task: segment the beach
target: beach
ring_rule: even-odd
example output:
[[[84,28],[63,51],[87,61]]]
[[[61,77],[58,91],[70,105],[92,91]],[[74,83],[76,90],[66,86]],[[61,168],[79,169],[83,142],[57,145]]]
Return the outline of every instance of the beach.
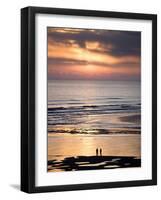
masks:
[[[132,155],[135,159],[139,159],[141,158],[140,151],[140,134],[134,134],[120,135],[122,134],[114,135],[89,135],[89,136],[82,134],[84,135],[77,135],[57,134],[53,136],[51,134],[48,139],[48,162],[51,163],[51,160],[53,164],[48,164],[48,170],[51,171],[64,171],[64,169],[59,167],[59,165],[54,166],[54,168],[51,166],[58,162],[61,163],[67,158],[76,158],[87,155],[86,156],[86,157],[95,156],[96,154],[96,147],[98,148],[102,148],[102,155],[109,156],[114,156],[114,157],[119,159],[120,156],[130,157]],[[96,162],[97,164],[97,168],[102,162],[102,160],[97,160]],[[90,160],[88,160],[88,165],[90,162]],[[117,168],[120,166],[116,166]],[[53,154],[54,151],[54,156]],[[87,163],[87,158],[86,161]]]
[[[138,82],[84,81],[49,81],[48,84],[48,172],[69,171],[101,169],[112,169],[128,167],[141,167],[141,113],[140,90],[140,86]],[[102,149],[102,156],[100,156],[100,149]],[[98,149],[98,156],[97,154],[96,149]]]

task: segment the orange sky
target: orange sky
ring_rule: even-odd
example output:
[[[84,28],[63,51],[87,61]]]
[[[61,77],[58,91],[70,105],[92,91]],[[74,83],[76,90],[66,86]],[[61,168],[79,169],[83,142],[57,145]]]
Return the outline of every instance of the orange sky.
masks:
[[[81,29],[57,28],[48,28],[48,75],[49,79],[72,79],[113,80],[140,80],[140,62],[141,40],[141,34],[138,32],[116,31],[101,30]]]

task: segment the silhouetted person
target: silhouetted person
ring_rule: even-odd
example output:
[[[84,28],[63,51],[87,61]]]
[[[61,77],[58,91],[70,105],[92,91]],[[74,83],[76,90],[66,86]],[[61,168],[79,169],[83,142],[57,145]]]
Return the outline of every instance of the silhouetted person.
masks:
[[[100,156],[102,156],[102,148],[100,148]]]
[[[96,156],[98,156],[98,147],[96,150]]]

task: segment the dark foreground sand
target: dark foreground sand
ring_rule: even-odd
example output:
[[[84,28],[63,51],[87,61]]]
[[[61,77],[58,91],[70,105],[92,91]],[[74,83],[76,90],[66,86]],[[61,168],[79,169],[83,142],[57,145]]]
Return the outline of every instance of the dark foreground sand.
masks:
[[[141,159],[136,157],[124,156],[80,156],[76,157],[68,157],[60,161],[56,160],[48,160],[48,172],[55,171],[68,171],[87,170],[106,169],[110,169],[136,167],[141,167]]]

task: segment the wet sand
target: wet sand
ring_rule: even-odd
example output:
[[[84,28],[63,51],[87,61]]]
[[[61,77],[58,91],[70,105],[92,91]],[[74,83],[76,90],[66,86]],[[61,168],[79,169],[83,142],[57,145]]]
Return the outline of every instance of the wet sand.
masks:
[[[141,131],[136,124],[140,125],[140,114],[127,114],[123,116],[118,115],[112,116],[108,116],[109,121],[120,123],[124,122],[123,127],[119,128],[115,127],[116,128],[103,129],[105,128],[85,127],[63,126],[59,126],[55,128],[55,132],[48,132],[48,172],[55,171],[82,170],[95,169],[109,169],[127,167],[139,167],[141,162]],[[96,155],[96,149],[102,149],[102,155],[104,156],[98,157]],[[103,122],[107,120],[107,116],[102,116]],[[134,124],[130,129],[128,126],[129,123]]]
[[[139,114],[135,114],[133,115],[129,115],[120,117],[120,120],[123,122],[131,122],[135,123],[140,124],[141,120],[141,115]]]
[[[113,156],[117,158],[122,157],[128,157],[139,158],[140,160],[141,154],[141,145],[140,134],[134,134],[102,135],[86,135],[82,134],[78,135],[67,134],[63,134],[57,133],[59,134],[51,134],[48,138],[48,165],[50,161],[54,161],[54,169],[53,167],[52,170],[50,165],[47,166],[49,171],[55,170],[53,171],[61,171],[66,169],[60,166],[65,164],[66,158],[73,157],[73,158],[80,157],[86,157],[88,158],[96,155],[96,148],[102,148],[102,155],[106,157]],[[56,168],[55,164],[58,164]],[[123,164],[122,166],[119,167],[123,167]],[[132,164],[131,167],[133,166]],[[82,168],[77,168],[80,169]]]

